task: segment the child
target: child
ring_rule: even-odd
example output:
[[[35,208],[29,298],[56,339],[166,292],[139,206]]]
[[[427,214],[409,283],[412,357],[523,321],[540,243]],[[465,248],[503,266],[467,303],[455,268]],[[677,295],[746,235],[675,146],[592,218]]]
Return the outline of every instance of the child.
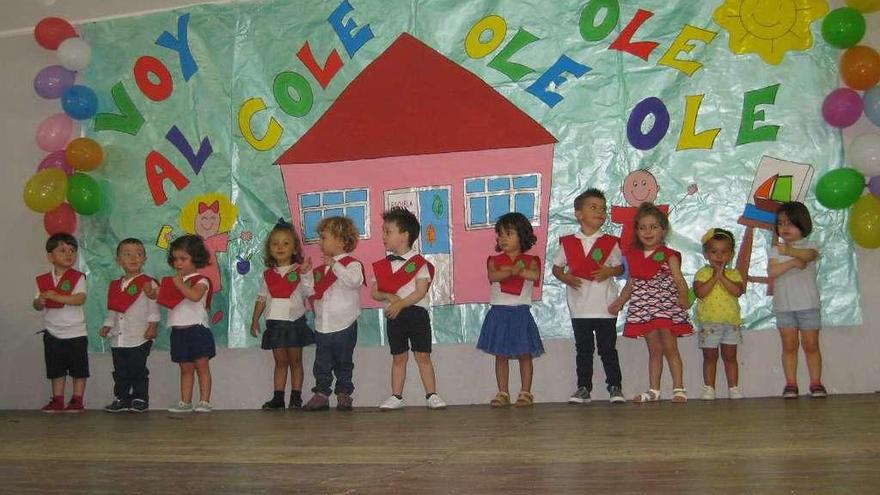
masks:
[[[36,277],[38,292],[32,303],[33,309],[43,312],[43,332],[44,354],[47,378],[51,381],[52,398],[41,410],[47,413],[67,412],[78,413],[84,410],[83,398],[89,371],[86,322],[82,307],[86,299],[86,276],[73,268],[77,260],[78,242],[72,235],[64,233],[51,235],[46,244],[47,259],[54,269]],[[64,400],[66,377],[69,373],[72,379],[73,395],[65,408]]]
[[[657,401],[660,397],[660,386],[663,362],[665,356],[673,381],[673,402],[682,403],[687,401],[686,390],[683,385],[683,367],[675,338],[692,333],[692,327],[688,319],[687,287],[680,270],[681,254],[665,246],[664,241],[669,228],[668,218],[660,209],[651,203],[643,203],[638,209],[634,219],[636,234],[632,247],[625,255],[630,268],[630,277],[620,295],[608,309],[611,314],[617,313],[630,298],[623,335],[631,338],[644,337],[649,353],[649,389],[633,398],[635,402]]]
[[[313,371],[316,383],[312,390],[314,394],[303,408],[307,411],[328,410],[333,374],[336,378],[337,411],[351,411],[353,402],[353,354],[357,339],[357,319],[360,314],[360,293],[365,281],[362,263],[347,254],[354,250],[358,241],[359,234],[351,219],[344,217],[327,217],[320,221],[317,228],[320,237],[319,245],[323,255],[324,264],[314,269],[314,293],[311,297],[315,315],[316,349]]]
[[[307,325],[305,315],[305,299],[313,293],[313,278],[310,259],[304,262],[300,240],[290,223],[280,220],[268,235],[264,252],[264,262],[267,268],[263,274],[263,282],[258,293],[252,317],[251,334],[257,336],[260,330],[260,317],[266,309],[266,330],[263,334],[261,349],[272,350],[274,359],[274,388],[273,397],[261,406],[265,410],[285,409],[285,391],[289,367],[291,386],[289,409],[301,408],[303,376],[302,352],[303,347],[313,344],[315,339],[312,329]]]
[[[605,370],[607,389],[612,403],[625,403],[622,393],[622,379],[616,347],[616,314],[610,314],[606,308],[618,297],[618,286],[612,277],[623,274],[622,257],[618,238],[603,233],[599,230],[606,221],[606,199],[603,193],[596,189],[588,189],[574,199],[575,216],[581,228],[576,234],[560,237],[561,248],[557,253],[553,265],[553,275],[567,285],[567,299],[575,338],[576,354],[577,389],[567,402],[575,404],[589,403],[591,399],[593,367],[594,337]]]
[[[208,326],[208,312],[211,302],[210,279],[196,271],[209,263],[210,256],[201,237],[196,235],[184,235],[174,240],[170,245],[167,261],[177,272],[175,276],[162,278],[158,292],[157,303],[169,309],[166,324],[171,328],[170,351],[172,361],[180,365],[180,402],[167,410],[173,413],[212,412],[210,401],[212,382],[209,361],[216,353],[213,335]],[[192,405],[194,375],[198,376],[200,400],[194,409]],[[156,294],[150,290],[147,295]]]
[[[775,231],[783,242],[771,248],[769,255],[768,274],[773,281],[774,292],[773,297],[774,310],[782,343],[782,361],[786,382],[782,396],[787,399],[796,399],[799,394],[797,383],[797,368],[799,339],[805,355],[810,381],[810,394],[814,399],[827,397],[827,392],[821,381],[822,361],[819,345],[820,313],[820,302],[816,279],[816,262],[819,256],[817,243],[804,239],[812,232],[812,222],[809,212],[803,204],[798,202],[787,202],[778,209]]]
[[[413,249],[413,245],[419,237],[420,225],[415,215],[406,209],[397,207],[383,213],[383,244],[389,253],[387,257],[373,263],[372,296],[376,301],[386,301],[387,334],[392,360],[391,386],[392,395],[379,406],[380,410],[392,410],[404,407],[403,391],[409,350],[412,349],[426,394],[427,408],[432,409],[443,409],[447,405],[436,392],[435,375],[431,357],[432,336],[428,311],[429,305],[428,288],[434,276],[434,266]]]
[[[533,286],[537,286],[541,276],[540,261],[539,257],[523,254],[537,242],[531,224],[525,216],[519,213],[508,213],[499,217],[495,225],[496,239],[495,250],[502,253],[487,259],[488,278],[491,285],[490,308],[483,323],[476,348],[495,356],[495,369],[498,392],[490,403],[491,407],[504,407],[510,405],[510,396],[508,390],[509,366],[508,359],[513,358],[519,360],[521,388],[515,405],[521,407],[532,406],[534,398],[530,391],[533,373],[533,358],[545,353],[537,326],[529,310],[531,303]]]
[[[704,383],[701,400],[715,400],[715,389],[716,367],[720,346],[728,387],[728,399],[743,399],[738,383],[737,345],[742,342],[741,327],[742,322],[738,299],[745,291],[745,285],[739,272],[726,266],[732,259],[735,246],[733,235],[730,231],[718,228],[712,228],[702,237],[703,255],[709,263],[696,272],[694,279],[694,291],[697,298],[697,320],[699,324],[698,344],[703,353],[703,373]]]
[[[144,293],[148,285],[151,292],[157,288],[155,280],[142,272],[146,257],[144,245],[139,239],[127,238],[118,243],[116,261],[125,273],[122,277],[111,282],[108,291],[107,302],[108,312],[100,332],[101,337],[112,337],[111,348],[114,371],[114,400],[103,409],[108,412],[120,412],[124,411],[145,412],[149,406],[148,390],[149,382],[146,364],[152,345],[152,340],[157,336],[157,325],[160,319],[158,304]]]

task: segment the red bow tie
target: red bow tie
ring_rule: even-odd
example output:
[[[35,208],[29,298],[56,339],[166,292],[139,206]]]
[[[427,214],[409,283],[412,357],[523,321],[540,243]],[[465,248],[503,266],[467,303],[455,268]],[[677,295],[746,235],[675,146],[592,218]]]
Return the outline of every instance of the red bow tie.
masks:
[[[215,213],[219,213],[219,201],[215,200],[214,202],[207,206],[204,202],[199,202],[198,207],[198,212],[199,214],[203,213],[208,210],[212,210]]]

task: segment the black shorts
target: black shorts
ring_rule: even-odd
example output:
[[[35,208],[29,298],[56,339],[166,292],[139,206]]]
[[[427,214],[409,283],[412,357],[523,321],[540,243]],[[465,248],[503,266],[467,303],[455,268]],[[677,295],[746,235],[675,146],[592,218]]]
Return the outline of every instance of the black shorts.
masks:
[[[69,375],[73,378],[86,378],[90,376],[87,350],[88,346],[88,340],[86,336],[67,339],[60,339],[51,335],[48,331],[44,331],[43,336],[45,362],[46,366],[46,375],[48,379],[60,378]]]
[[[404,353],[411,349],[415,352],[431,353],[432,347],[432,341],[430,321],[430,316],[425,308],[413,305],[402,309],[395,319],[387,319],[387,335],[391,354],[395,355]]]
[[[300,348],[308,346],[315,342],[315,338],[314,333],[308,325],[306,321],[306,317],[303,316],[294,321],[278,320],[266,320],[266,328],[262,335],[261,349],[268,350],[282,348],[298,347]]]
[[[211,330],[202,325],[191,325],[193,326],[176,327],[172,327],[170,339],[170,352],[172,361],[176,363],[188,363],[200,358],[213,358],[216,353],[215,342]]]

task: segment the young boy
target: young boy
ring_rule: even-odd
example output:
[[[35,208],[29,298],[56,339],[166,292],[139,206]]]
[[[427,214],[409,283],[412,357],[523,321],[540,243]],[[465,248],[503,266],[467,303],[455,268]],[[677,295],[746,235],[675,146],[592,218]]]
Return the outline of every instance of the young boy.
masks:
[[[434,266],[412,248],[419,236],[420,225],[415,215],[406,209],[397,207],[383,213],[383,243],[388,253],[387,257],[373,263],[372,296],[376,301],[386,301],[387,334],[392,360],[391,386],[393,394],[379,406],[380,410],[395,410],[405,406],[403,394],[409,350],[412,349],[426,394],[427,408],[432,409],[443,409],[447,405],[436,392],[435,375],[430,355],[432,342],[430,319],[428,312],[429,305],[428,288],[434,276]]]
[[[623,274],[622,257],[618,238],[603,233],[599,230],[606,221],[606,198],[600,190],[590,188],[576,197],[574,203],[575,216],[581,228],[576,234],[560,237],[561,248],[554,259],[553,275],[567,285],[567,298],[576,344],[576,367],[578,387],[568,403],[582,404],[591,402],[594,342],[593,332],[605,372],[607,388],[612,403],[625,403],[621,387],[622,379],[616,347],[616,315],[609,313],[607,309],[618,295],[618,287],[612,277]]]
[[[360,314],[360,291],[365,282],[363,264],[347,254],[355,249],[358,239],[358,232],[351,219],[343,217],[326,217],[318,225],[317,230],[320,236],[319,245],[323,254],[324,264],[314,269],[314,294],[310,296],[315,312],[316,348],[313,370],[316,383],[312,390],[314,394],[302,409],[309,411],[328,410],[333,375],[336,376],[335,392],[337,396],[337,411],[351,411],[353,402],[353,353],[357,340],[357,319]]]
[[[33,309],[43,312],[43,339],[47,378],[51,381],[52,396],[48,404],[41,410],[47,413],[68,412],[77,413],[84,410],[83,398],[89,371],[86,323],[82,307],[86,299],[86,276],[73,268],[77,260],[78,242],[71,234],[59,233],[51,236],[46,243],[47,260],[53,265],[52,271],[36,276],[38,292],[32,303]],[[64,401],[66,378],[68,374],[72,377],[73,395],[65,408]]]
[[[149,406],[148,394],[149,374],[146,364],[160,317],[158,303],[145,294],[144,287],[149,292],[158,288],[155,280],[142,272],[146,257],[144,245],[139,239],[127,238],[118,243],[116,261],[124,271],[124,275],[109,284],[107,300],[108,312],[100,332],[101,337],[111,337],[111,348],[114,371],[114,400],[103,409],[108,412],[145,412]]]

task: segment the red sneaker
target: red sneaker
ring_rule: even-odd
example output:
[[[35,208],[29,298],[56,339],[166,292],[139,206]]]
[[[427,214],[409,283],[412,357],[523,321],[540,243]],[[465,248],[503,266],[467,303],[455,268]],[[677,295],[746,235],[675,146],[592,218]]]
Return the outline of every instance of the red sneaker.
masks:
[[[68,413],[80,413],[84,411],[84,405],[81,398],[72,397],[68,403],[63,412]]]
[[[41,411],[45,413],[57,413],[65,411],[63,397],[51,397],[49,403],[42,407]]]

